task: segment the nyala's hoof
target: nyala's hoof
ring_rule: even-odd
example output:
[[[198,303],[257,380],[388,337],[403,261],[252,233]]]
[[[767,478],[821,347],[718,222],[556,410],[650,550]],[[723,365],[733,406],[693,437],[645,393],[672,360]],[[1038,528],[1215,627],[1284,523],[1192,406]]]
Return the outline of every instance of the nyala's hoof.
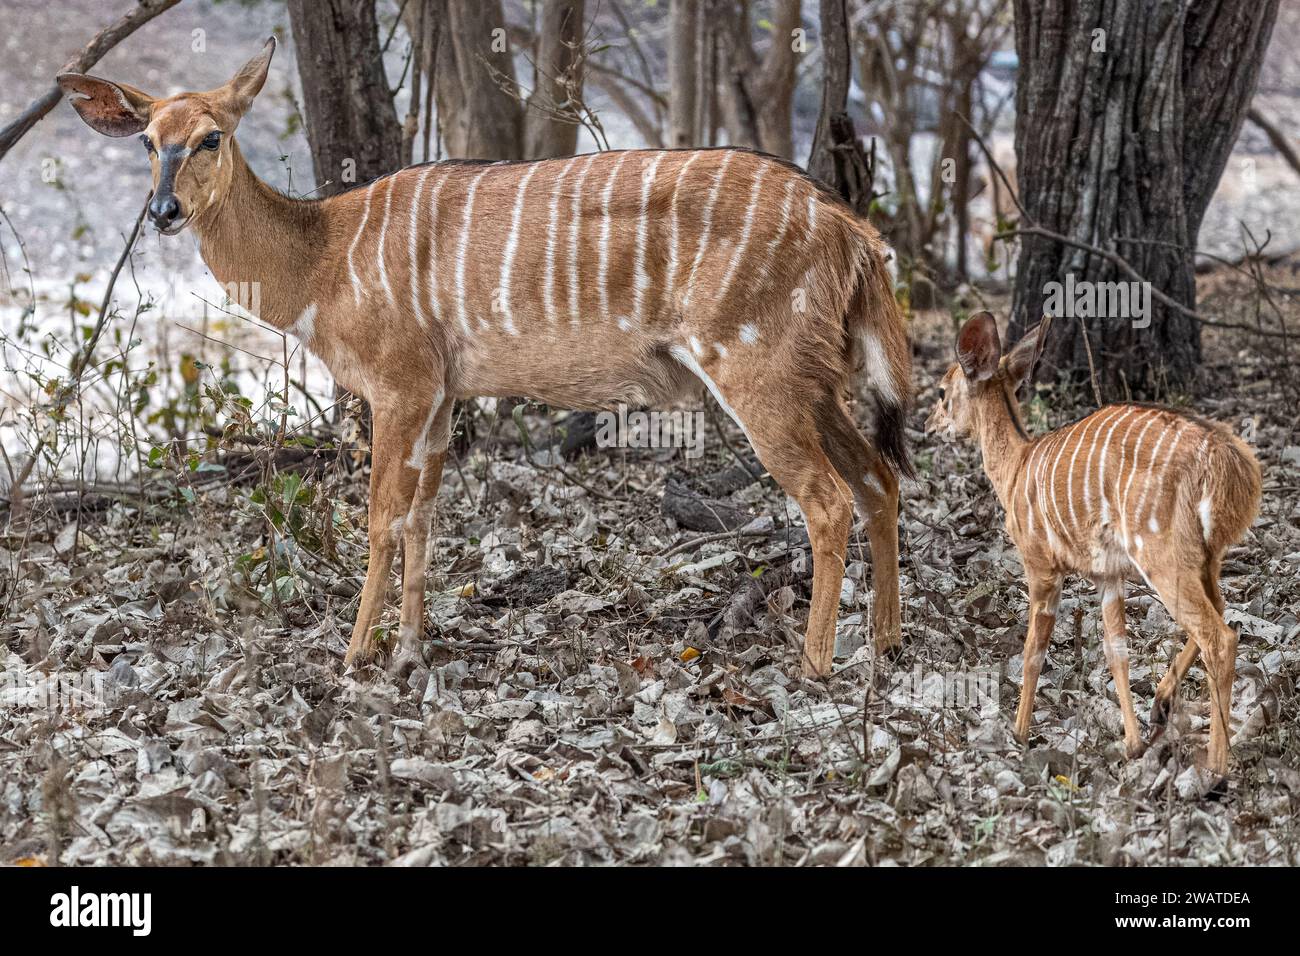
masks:
[[[830,669],[829,664],[823,671],[810,661],[805,660],[802,667],[801,674],[804,679],[815,681],[822,681],[830,676]]]
[[[1152,743],[1158,739],[1165,730],[1172,708],[1172,699],[1158,696],[1154,699],[1150,716],[1151,736]]]
[[[1227,796],[1229,792],[1229,778],[1225,775],[1219,777],[1208,789],[1204,795],[1206,800],[1217,802]]]
[[[878,640],[874,642],[874,649],[876,659],[881,662],[893,663],[899,660],[903,655],[903,646],[901,640],[895,640],[887,642],[882,642]]]
[[[401,647],[393,655],[386,667],[387,673],[395,680],[400,680],[408,676],[416,668],[424,666],[425,662],[422,654],[418,648]]]

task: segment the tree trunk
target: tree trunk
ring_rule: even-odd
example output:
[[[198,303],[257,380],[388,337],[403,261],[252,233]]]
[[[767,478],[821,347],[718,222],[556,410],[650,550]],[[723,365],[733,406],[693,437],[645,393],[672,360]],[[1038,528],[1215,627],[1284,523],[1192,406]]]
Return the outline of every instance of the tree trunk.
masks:
[[[718,15],[725,0],[699,0],[700,8],[694,19],[695,35],[693,46],[695,54],[694,76],[695,80],[693,133],[691,145],[709,147],[715,145],[718,120],[717,103]]]
[[[437,109],[448,156],[459,158],[520,159],[524,157],[523,114],[500,0],[438,0],[439,14],[444,27],[439,33],[439,45],[435,59]]]
[[[821,40],[824,51],[822,100],[808,164],[809,172],[840,194],[859,215],[867,216],[873,196],[874,169],[859,141],[853,121],[846,108],[851,66],[850,43],[845,0],[821,0],[820,9]]]
[[[525,152],[530,159],[572,155],[576,150],[579,125],[573,97],[580,97],[583,89],[583,62],[580,47],[584,33],[584,0],[546,0],[542,10],[537,48],[537,77],[525,117]]]
[[[1183,85],[1186,95],[1184,130],[1184,155],[1198,159],[1187,170],[1184,186],[1189,232],[1194,245],[1207,207],[1216,189],[1252,101],[1281,0],[1190,0],[1183,38]]]
[[[840,177],[837,173],[837,146],[833,126],[842,125],[842,120],[837,123],[835,118],[840,115],[847,119],[847,97],[850,79],[851,57],[846,0],[820,0],[820,40],[823,50],[823,71],[821,104],[807,168],[811,174],[838,189]]]
[[[1032,222],[1070,239],[1119,254],[1156,289],[1188,309],[1195,306],[1193,257],[1200,221],[1240,127],[1277,10],[1277,0],[1058,0],[1015,0],[1016,44],[1021,66],[1017,89],[1016,146],[1021,199]],[[1143,291],[1111,261],[1092,252],[1047,238],[1024,236],[1014,289],[1012,337],[1041,318],[1046,304],[1059,313],[1045,353],[1045,366],[1080,376],[1088,374],[1088,346],[1104,391],[1110,395],[1153,394],[1189,384],[1200,361],[1199,325],[1193,317],[1148,298],[1142,310]],[[1117,297],[1090,305],[1085,298],[1067,301],[1071,280],[1084,296],[1121,290],[1095,284],[1124,282],[1130,295],[1129,307],[1116,309]],[[1216,24],[1212,45],[1202,41],[1210,24]]]
[[[396,170],[400,165],[401,131],[383,67],[374,0],[289,0],[288,6],[302,88],[307,137],[312,153],[317,195],[328,196]]]
[[[760,144],[764,150],[787,159],[793,158],[792,119],[793,96],[796,84],[799,51],[795,47],[795,30],[800,28],[802,20],[802,0],[776,0],[773,11],[772,44],[764,59],[754,95],[757,105],[758,127]],[[846,27],[845,35],[847,44],[848,32]]]
[[[794,32],[801,23],[801,0],[776,0],[772,8],[771,44],[760,63],[751,44],[751,21],[749,0],[731,0],[726,11],[732,24],[724,35],[724,59],[723,108],[730,144],[758,148],[785,158],[792,157],[792,103],[796,77],[797,53],[794,42]]]
[[[695,49],[697,9],[695,0],[671,0],[669,11],[668,62],[669,82],[669,146],[676,148],[694,146],[696,86],[696,53]]]

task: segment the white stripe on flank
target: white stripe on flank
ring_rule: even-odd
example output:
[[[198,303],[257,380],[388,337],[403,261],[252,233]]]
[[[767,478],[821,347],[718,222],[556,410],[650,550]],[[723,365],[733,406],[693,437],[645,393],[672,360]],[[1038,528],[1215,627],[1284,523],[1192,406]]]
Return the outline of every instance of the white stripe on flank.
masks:
[[[440,303],[440,284],[438,280],[438,271],[440,262],[438,254],[438,231],[440,227],[440,218],[438,205],[440,194],[449,177],[446,173],[440,176],[431,193],[429,202],[430,212],[429,234],[430,238],[428,271],[429,281],[429,312],[434,323],[440,326],[442,323]]]
[[[759,166],[751,189],[744,220],[741,236],[716,295],[716,300],[720,302],[724,299],[750,241],[761,185],[768,168],[766,163]]]
[[[422,271],[417,260],[417,244],[420,202],[426,180],[433,167],[427,165],[417,180],[415,191],[411,200],[408,238],[409,278],[412,308],[418,323],[422,328],[427,328],[428,320],[423,308],[420,293]]]
[[[702,214],[702,229],[696,253],[687,280],[686,293],[683,300],[683,309],[688,308],[694,289],[694,278],[703,259],[711,232],[713,211],[728,167],[735,153],[731,151],[727,151],[715,178]]]
[[[714,381],[703,369],[695,358],[687,349],[680,345],[672,345],[669,350],[671,355],[705,384],[719,405],[736,423],[743,430],[752,447],[754,443],[747,429],[736,413],[727,402]]]
[[[518,244],[518,236],[527,185],[541,164],[533,163],[529,168],[518,186],[513,210],[510,230],[504,248],[498,283],[501,293],[501,304],[503,316],[503,327],[508,334],[519,335],[518,331],[514,324],[510,300],[511,271]]]
[[[1111,424],[1101,449],[1099,466],[1098,485],[1098,493],[1101,499],[1101,522],[1104,526],[1109,522],[1110,514],[1110,505],[1107,498],[1107,490],[1105,482],[1105,477],[1108,459],[1108,450],[1113,435],[1120,422],[1129,416],[1134,410],[1132,406],[1128,406],[1116,417],[1111,420]]]
[[[679,230],[678,202],[682,184],[685,176],[690,167],[702,153],[694,151],[680,169],[674,185],[673,196],[671,204],[669,253],[664,285],[666,300],[670,313],[672,309],[678,265]]]
[[[1043,445],[1040,439],[1034,443],[1027,454],[1024,465],[1024,495],[1026,514],[1026,524],[1031,534],[1033,527],[1033,503],[1030,490],[1034,488],[1034,459]]]
[[[1049,460],[1052,450],[1056,447],[1055,442],[1061,440],[1060,432],[1056,432],[1049,436],[1048,446],[1044,447],[1037,471],[1038,509],[1050,543],[1054,542],[1054,530],[1050,518],[1050,507],[1055,495],[1055,488],[1049,481],[1051,465]]]
[[[354,265],[354,253],[368,221],[372,193],[375,185],[373,181],[366,189],[362,216],[356,232],[348,248],[347,260],[350,279],[354,292],[355,303],[359,306],[361,302],[361,287],[359,278]]]
[[[549,323],[553,326],[557,323],[555,296],[555,253],[556,247],[558,211],[563,182],[574,165],[573,160],[564,164],[553,186],[549,206],[549,214],[545,260],[545,270],[543,288],[543,300]]]
[[[1042,464],[1046,457],[1045,452],[1047,445],[1051,442],[1051,434],[1041,437],[1031,451],[1030,460],[1027,465],[1026,495],[1028,499],[1032,488],[1032,506],[1036,509],[1043,524],[1047,524],[1046,516],[1043,510],[1043,492],[1041,474]]]
[[[1141,466],[1141,450],[1146,434],[1157,421],[1158,415],[1152,413],[1147,416],[1147,422],[1139,433],[1134,446],[1133,462],[1130,466],[1128,479],[1125,483],[1120,508],[1121,527],[1124,540],[1128,539],[1129,520],[1130,514],[1128,505],[1130,498],[1132,487]]]
[[[1062,438],[1052,465],[1050,482],[1051,486],[1051,493],[1050,500],[1057,520],[1057,524],[1063,534],[1068,535],[1073,529],[1073,525],[1067,526],[1059,506],[1060,502],[1060,495],[1057,489],[1056,477],[1061,459],[1073,436],[1073,429],[1067,429],[1062,432]]]
[[[1121,543],[1127,553],[1129,543],[1127,535],[1127,527],[1124,519],[1122,498],[1125,475],[1125,466],[1128,448],[1127,440],[1133,429],[1133,426],[1146,416],[1146,412],[1139,411],[1129,422],[1121,435],[1119,448],[1120,452],[1119,461],[1116,468],[1116,476],[1114,480],[1114,493],[1112,507],[1119,512],[1119,531]]]
[[[1096,423],[1089,419],[1075,425],[1074,428],[1080,429],[1077,439],[1076,447],[1069,462],[1067,477],[1067,500],[1072,523],[1076,529],[1080,528],[1075,506],[1073,490],[1073,485],[1076,462],[1086,440],[1089,428],[1093,427]],[[1085,496],[1084,509],[1085,520],[1090,516],[1090,505]]]
[[[1148,524],[1152,532],[1158,532],[1157,511],[1162,499],[1161,495],[1167,470],[1174,459],[1177,450],[1185,435],[1196,431],[1195,427],[1183,419],[1178,419],[1175,434],[1166,454],[1165,459],[1155,477],[1156,497],[1152,499]]]
[[[787,180],[785,197],[780,214],[780,221],[776,233],[767,245],[767,253],[769,260],[774,256],[786,234],[790,223],[790,215],[793,205],[795,186],[798,179],[792,176]]]
[[[807,216],[808,214],[808,232],[806,238],[811,243],[813,233],[816,227],[818,197],[815,190],[808,198]]]
[[[648,206],[657,168],[666,154],[658,151],[648,169],[644,171],[637,226],[636,244],[633,271],[633,281],[634,285],[632,319],[632,323],[639,323],[643,320],[644,297],[650,283],[649,277],[645,270],[645,251],[648,226]],[[623,327],[622,320],[619,328]]]
[[[579,273],[577,268],[579,239],[581,226],[581,210],[582,186],[598,154],[591,154],[576,183],[571,209],[569,241],[569,301],[571,326],[576,329],[579,324]]]
[[[1181,423],[1176,419],[1172,422],[1167,422],[1159,434],[1157,442],[1152,451],[1150,466],[1145,470],[1142,491],[1133,512],[1134,524],[1140,528],[1142,524],[1142,516],[1145,503],[1151,491],[1153,474],[1159,459],[1160,450],[1171,428],[1175,429],[1174,433],[1176,439],[1178,434],[1178,427]],[[1157,497],[1159,494],[1159,482],[1157,482]]]
[[[607,317],[611,316],[607,283],[610,227],[611,223],[609,206],[618,172],[629,154],[622,151],[614,164],[602,193],[601,204],[602,217],[600,238],[598,248],[598,276],[601,316]]]
[[[1200,500],[1198,507],[1198,511],[1203,532],[1204,540],[1209,543],[1212,533],[1212,520],[1211,511],[1212,501],[1210,496],[1207,495]]]
[[[472,179],[468,189],[456,257],[455,278],[458,316],[463,332],[467,335],[471,334],[465,294],[465,268],[475,195],[480,181],[487,172],[486,166]]]
[[[1091,515],[1092,511],[1091,494],[1091,480],[1093,465],[1097,452],[1099,443],[1098,439],[1100,433],[1119,411],[1116,407],[1106,407],[1095,413],[1098,434],[1094,436],[1089,448],[1089,454],[1085,461],[1085,468],[1083,488],[1083,505],[1086,513]]]
[[[377,261],[380,278],[389,305],[395,307],[396,303],[387,273],[385,255],[385,241],[388,224],[393,192],[397,183],[396,176],[389,179],[385,200],[383,217],[377,243],[378,249]]]
[[[746,323],[740,327],[739,334],[739,338],[741,342],[747,345],[752,345],[758,341],[759,335],[758,329],[751,323]]]

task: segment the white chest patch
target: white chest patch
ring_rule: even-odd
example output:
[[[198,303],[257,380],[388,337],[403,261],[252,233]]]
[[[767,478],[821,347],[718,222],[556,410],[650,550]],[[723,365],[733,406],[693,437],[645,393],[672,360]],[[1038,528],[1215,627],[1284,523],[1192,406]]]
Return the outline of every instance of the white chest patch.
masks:
[[[314,326],[317,313],[317,307],[316,303],[309,303],[303,310],[290,328],[291,333],[306,345],[311,346],[311,341],[314,335]]]

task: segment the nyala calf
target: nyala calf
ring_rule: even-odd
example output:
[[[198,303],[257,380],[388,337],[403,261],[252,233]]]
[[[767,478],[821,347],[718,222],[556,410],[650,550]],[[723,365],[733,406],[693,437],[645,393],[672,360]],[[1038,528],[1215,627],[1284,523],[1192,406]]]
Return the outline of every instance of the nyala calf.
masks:
[[[1036,438],[1027,434],[1020,416],[1016,391],[1035,365],[1050,321],[1046,319],[1004,355],[993,316],[985,311],[968,320],[957,335],[955,364],[946,372],[926,429],[950,437],[967,436],[980,443],[984,467],[1006,512],[1006,528],[1022,558],[1029,584],[1030,620],[1024,651],[1024,675],[1015,728],[1022,742],[1029,733],[1036,685],[1054,626],[1063,574],[1074,572],[1091,578],[1101,595],[1105,651],[1122,711],[1128,755],[1137,757],[1144,748],[1129,685],[1124,609],[1125,583],[1130,578],[1147,583],[1189,637],[1156,691],[1151,716],[1153,735],[1163,730],[1178,683],[1200,653],[1209,679],[1212,708],[1208,767],[1221,777],[1227,773],[1230,705],[1238,639],[1225,620],[1218,581],[1223,553],[1243,536],[1257,513],[1261,491],[1260,466],[1249,448],[1223,425],[1166,408],[1134,404],[1109,405],[1079,421]]]

